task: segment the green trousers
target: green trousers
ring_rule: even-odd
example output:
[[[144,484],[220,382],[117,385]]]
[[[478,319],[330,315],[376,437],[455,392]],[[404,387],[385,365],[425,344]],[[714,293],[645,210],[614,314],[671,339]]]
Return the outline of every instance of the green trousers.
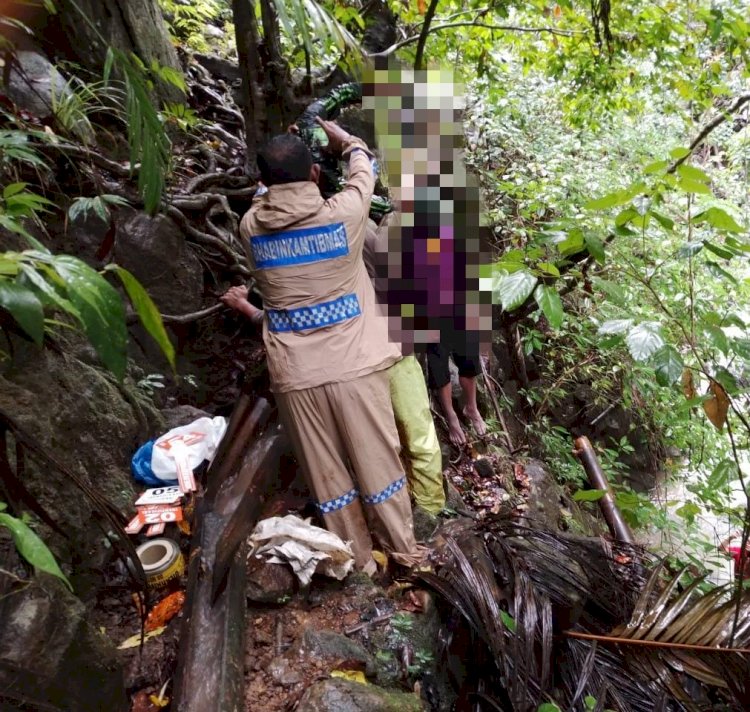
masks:
[[[445,507],[445,494],[443,485],[442,458],[438,439],[429,405],[428,395],[423,373],[415,357],[411,355],[404,358],[388,369],[392,405],[405,459],[406,472],[410,490],[416,504],[433,515],[439,512]]]

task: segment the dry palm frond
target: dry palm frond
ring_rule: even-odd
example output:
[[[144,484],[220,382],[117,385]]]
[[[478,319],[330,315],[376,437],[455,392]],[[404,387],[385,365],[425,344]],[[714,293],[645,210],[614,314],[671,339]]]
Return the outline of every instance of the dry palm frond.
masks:
[[[446,540],[444,560],[435,573],[421,575],[467,622],[473,635],[473,657],[488,662],[471,670],[461,684],[472,689],[469,694],[480,709],[533,710],[546,699],[555,697],[569,709],[585,709],[584,697],[594,695],[600,705],[625,711],[642,712],[657,710],[750,709],[750,658],[743,650],[750,645],[750,592],[743,593],[738,627],[733,631],[736,603],[731,585],[700,593],[702,578],[682,586],[683,574],[668,579],[662,565],[654,566],[646,553],[630,547],[617,549],[609,542],[532,529],[511,519],[493,521],[488,531],[469,530]]]

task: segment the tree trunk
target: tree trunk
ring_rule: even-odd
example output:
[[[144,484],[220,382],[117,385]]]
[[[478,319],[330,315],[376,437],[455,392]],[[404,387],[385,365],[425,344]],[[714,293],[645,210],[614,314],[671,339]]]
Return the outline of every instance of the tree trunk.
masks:
[[[58,0],[58,14],[49,17],[49,23],[37,34],[53,56],[62,56],[101,76],[108,49],[112,48],[134,54],[148,67],[155,60],[162,66],[181,71],[176,51],[172,44],[157,0]],[[183,97],[178,89],[170,85],[160,85],[155,91],[156,99],[178,101]]]
[[[257,149],[265,134],[266,116],[266,104],[261,82],[260,43],[259,31],[255,15],[254,0],[232,0],[232,7],[239,64],[242,76],[242,107],[245,120],[247,149],[246,154],[246,170],[250,176],[257,176]]]
[[[279,134],[286,130],[287,126],[295,120],[299,111],[295,104],[292,88],[292,80],[289,65],[282,55],[278,17],[272,0],[260,0],[263,34],[262,51],[264,60],[263,64],[265,72],[264,85],[267,106],[266,119],[267,117],[266,133],[267,137]]]
[[[297,104],[292,89],[292,79],[288,63],[282,55],[278,19],[272,0],[259,0],[263,37],[256,19],[255,0],[233,0],[232,5],[239,64],[243,80],[242,90],[247,144],[246,170],[252,175],[257,172],[257,147],[272,136],[284,132],[289,124],[294,121],[301,109]]]

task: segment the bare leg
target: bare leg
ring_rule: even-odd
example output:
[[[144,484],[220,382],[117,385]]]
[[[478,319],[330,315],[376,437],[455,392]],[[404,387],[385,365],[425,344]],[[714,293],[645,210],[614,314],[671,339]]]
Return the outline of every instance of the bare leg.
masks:
[[[466,437],[452,403],[452,388],[450,382],[438,389],[437,392],[441,407],[447,421],[449,428],[449,437],[452,443],[457,446],[465,445]]]
[[[459,381],[464,394],[466,403],[462,413],[469,419],[479,437],[483,437],[487,431],[486,425],[478,409],[477,403],[476,384],[476,377],[459,376]]]

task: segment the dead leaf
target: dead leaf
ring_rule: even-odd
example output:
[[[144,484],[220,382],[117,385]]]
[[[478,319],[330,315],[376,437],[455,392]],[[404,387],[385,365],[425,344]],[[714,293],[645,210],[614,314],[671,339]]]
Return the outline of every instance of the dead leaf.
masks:
[[[150,632],[160,627],[164,627],[169,621],[181,611],[185,601],[185,594],[181,591],[177,591],[167,596],[157,603],[149,613],[145,625],[145,631]]]
[[[133,648],[139,646],[141,641],[141,634],[139,632],[127,639],[117,647],[121,650]],[[151,638],[161,635],[164,631],[166,627],[159,627],[152,631],[144,634],[144,643]]]
[[[364,673],[360,671],[350,670],[334,670],[329,674],[333,678],[340,678],[358,682],[362,684],[369,684],[366,679]]]
[[[682,384],[683,392],[685,396],[688,400],[692,399],[696,397],[696,393],[693,380],[693,372],[689,369],[684,369],[682,376]]]
[[[376,562],[379,568],[383,570],[387,569],[388,561],[387,556],[382,552],[373,549],[372,554],[373,558]]]
[[[421,16],[425,15],[427,8],[426,4],[426,0],[417,0],[418,12]]]
[[[140,690],[133,698],[131,708],[131,712],[155,712],[156,708],[149,699],[149,693],[145,690]]]
[[[718,382],[711,380],[709,387],[709,392],[713,394],[713,397],[702,404],[707,417],[714,426],[720,431],[722,430],[727,417],[729,406],[729,399],[724,389]]]
[[[150,701],[156,708],[162,708],[168,706],[169,702],[169,698],[165,697],[160,697],[154,694],[148,696]]]
[[[562,10],[559,4],[556,4],[554,8],[553,13],[556,20],[560,19],[562,15]]]

